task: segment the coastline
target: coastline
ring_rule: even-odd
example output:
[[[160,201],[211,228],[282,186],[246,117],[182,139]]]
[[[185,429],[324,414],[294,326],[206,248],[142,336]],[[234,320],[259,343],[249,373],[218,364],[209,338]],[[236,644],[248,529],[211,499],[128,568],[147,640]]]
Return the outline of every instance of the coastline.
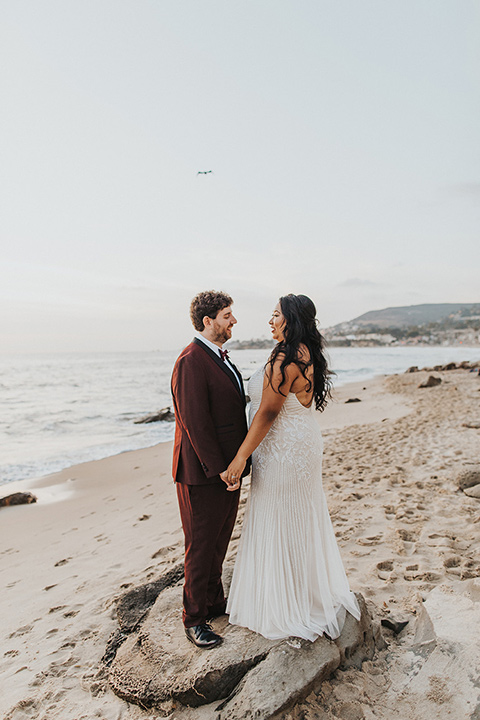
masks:
[[[151,718],[150,714],[117,698],[97,672],[109,636],[116,628],[114,599],[127,589],[155,578],[182,555],[183,538],[170,468],[171,442],[77,465],[36,480],[5,484],[2,496],[21,489],[31,491],[39,497],[36,504],[0,509],[2,524],[2,632],[0,671],[6,682],[0,701],[0,713],[10,720],[43,715],[47,707],[51,720],[70,720],[100,716],[105,720]],[[324,484],[339,545],[352,589],[364,593],[376,613],[396,613],[409,618],[412,631],[420,598],[442,584],[459,591],[479,576],[473,549],[480,539],[480,503],[457,490],[453,482],[456,469],[477,459],[478,430],[462,428],[462,417],[479,417],[480,379],[472,373],[456,371],[434,373],[443,378],[440,386],[419,391],[418,386],[429,374],[424,372],[380,377],[337,387],[333,401],[319,417],[325,441]],[[383,663],[384,692],[391,702],[398,702],[392,670],[381,656],[372,665]],[[368,673],[355,670],[359,689],[370,679]],[[459,564],[446,567],[445,560],[454,554]],[[337,680],[327,683],[334,698]],[[391,641],[390,654],[403,650]],[[430,544],[435,533],[444,544]],[[230,553],[234,553],[239,534],[232,542]],[[384,716],[375,708],[374,718]],[[361,402],[345,403],[356,397]]]
[[[173,438],[173,423],[135,424],[135,420],[171,403],[169,388],[171,371],[176,354],[167,352],[154,353],[125,353],[78,356],[50,355],[47,359],[34,356],[2,364],[5,403],[0,424],[0,485],[24,479],[34,480],[84,462],[97,460],[119,453],[151,446]],[[394,349],[369,347],[361,349],[333,348],[329,351],[330,365],[336,374],[333,380],[336,387],[384,374],[401,373],[413,365],[423,367],[467,360],[479,361],[480,356],[475,348],[403,347]],[[235,351],[234,360],[246,379],[266,358],[264,350]],[[45,378],[57,378],[53,383]]]

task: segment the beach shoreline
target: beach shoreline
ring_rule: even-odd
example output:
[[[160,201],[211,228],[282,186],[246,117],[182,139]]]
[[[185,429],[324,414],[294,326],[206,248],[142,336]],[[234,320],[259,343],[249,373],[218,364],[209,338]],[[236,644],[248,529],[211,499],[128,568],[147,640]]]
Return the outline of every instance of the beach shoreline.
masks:
[[[38,495],[37,504],[0,508],[2,531],[1,570],[4,589],[0,603],[3,621],[0,666],[5,687],[0,698],[0,713],[10,720],[44,716],[56,720],[147,718],[154,716],[117,698],[98,674],[108,637],[116,628],[115,599],[126,590],[152,580],[182,556],[183,538],[171,471],[171,441],[74,466],[39,479],[5,484],[0,492],[2,496],[21,490]],[[376,612],[407,615],[412,624],[421,598],[441,583],[459,591],[480,572],[473,548],[480,538],[480,501],[465,496],[453,485],[457,468],[475,461],[479,430],[462,427],[462,419],[479,417],[480,379],[473,373],[457,370],[433,373],[443,379],[439,386],[421,390],[417,387],[429,374],[424,372],[380,377],[339,387],[330,406],[318,417],[325,440],[324,485],[335,530],[352,589],[363,593]],[[453,555],[459,562],[450,566],[444,562]],[[434,533],[445,543],[431,544]],[[393,679],[384,693],[394,693]],[[370,717],[384,718],[375,708]],[[236,539],[229,552],[235,552]]]

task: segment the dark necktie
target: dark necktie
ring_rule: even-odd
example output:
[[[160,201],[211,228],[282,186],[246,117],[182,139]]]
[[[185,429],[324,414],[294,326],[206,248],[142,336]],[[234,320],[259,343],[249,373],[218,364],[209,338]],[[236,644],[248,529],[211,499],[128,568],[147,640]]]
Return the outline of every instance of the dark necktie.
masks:
[[[221,350],[220,348],[220,354],[223,361],[224,361],[229,359],[228,354],[228,350]]]

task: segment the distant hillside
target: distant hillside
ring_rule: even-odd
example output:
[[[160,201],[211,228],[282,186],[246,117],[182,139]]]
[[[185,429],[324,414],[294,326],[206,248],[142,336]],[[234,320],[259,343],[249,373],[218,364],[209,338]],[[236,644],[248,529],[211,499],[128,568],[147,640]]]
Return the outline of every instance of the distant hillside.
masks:
[[[253,339],[241,341],[237,340],[230,341],[228,344],[228,349],[270,349],[274,347],[275,343],[272,338],[261,338],[259,339]]]
[[[455,304],[427,304],[387,308],[382,310],[368,312],[354,319],[326,329],[324,333],[330,345],[355,346],[390,345],[465,345],[476,346],[480,344],[480,303],[470,304]]]
[[[480,303],[478,304],[428,304],[394,307],[368,312],[346,323],[335,326],[335,329],[347,325],[354,326],[375,326],[379,328],[417,326],[439,321],[449,318],[456,318],[467,317],[471,314],[480,315]]]

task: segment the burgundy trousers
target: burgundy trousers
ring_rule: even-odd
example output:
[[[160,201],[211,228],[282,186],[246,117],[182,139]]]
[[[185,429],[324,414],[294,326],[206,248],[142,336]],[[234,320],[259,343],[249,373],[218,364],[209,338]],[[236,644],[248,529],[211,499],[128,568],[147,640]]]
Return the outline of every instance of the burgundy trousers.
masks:
[[[228,491],[224,482],[206,485],[189,485],[182,483],[176,483],[181,518],[185,539],[185,578],[183,594],[183,620],[185,627],[190,627],[203,623],[210,614],[220,614],[224,612],[226,603],[222,582],[222,567],[237,515],[240,491]]]

